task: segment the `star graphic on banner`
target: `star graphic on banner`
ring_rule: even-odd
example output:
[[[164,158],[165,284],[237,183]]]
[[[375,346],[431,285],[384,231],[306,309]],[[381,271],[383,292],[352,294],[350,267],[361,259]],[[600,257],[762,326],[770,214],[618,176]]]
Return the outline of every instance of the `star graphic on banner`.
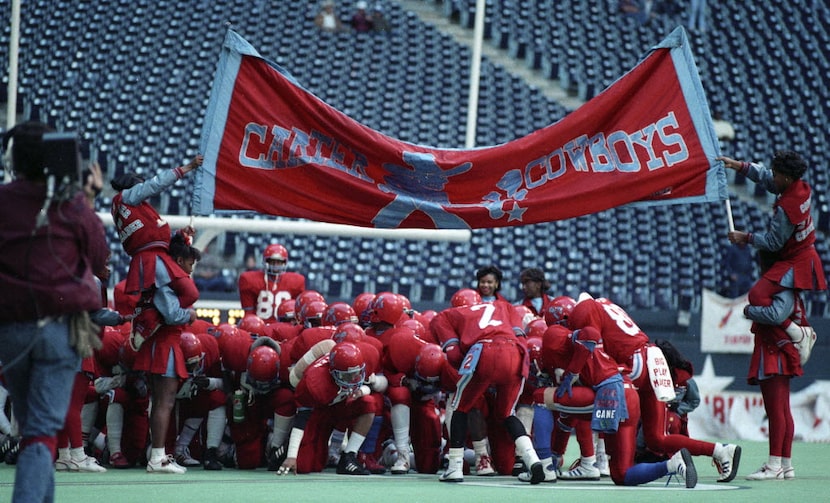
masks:
[[[710,355],[707,354],[702,371],[693,377],[698,386],[701,393],[719,392],[724,390],[731,385],[734,380],[734,377],[720,377],[715,374],[714,366]]]
[[[514,200],[512,209],[507,212],[509,215],[508,222],[516,220],[522,221],[522,217],[527,208],[523,208],[519,206]]]

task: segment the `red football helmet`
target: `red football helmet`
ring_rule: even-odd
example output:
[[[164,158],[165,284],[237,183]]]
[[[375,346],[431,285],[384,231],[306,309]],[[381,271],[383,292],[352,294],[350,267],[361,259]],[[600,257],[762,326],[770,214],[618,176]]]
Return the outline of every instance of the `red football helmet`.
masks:
[[[295,309],[296,301],[293,299],[288,299],[281,302],[277,309],[277,317],[278,321],[287,322],[293,322],[296,318]]]
[[[365,331],[357,324],[350,322],[345,322],[338,325],[336,330],[332,337],[332,339],[339,343],[345,341],[355,343],[361,341],[365,336]]]
[[[370,319],[372,323],[384,322],[393,325],[400,320],[404,313],[405,306],[403,301],[398,294],[390,292],[381,292],[376,295],[370,306],[372,314]]]
[[[333,347],[329,355],[330,372],[336,384],[342,388],[349,389],[355,389],[361,385],[365,378],[365,361],[360,349],[356,344],[349,342],[340,342]]]
[[[271,347],[264,344],[253,349],[248,356],[247,367],[247,382],[254,390],[265,393],[275,388],[279,382],[279,373],[280,355]]]
[[[200,339],[193,332],[182,332],[180,336],[180,345],[185,361],[187,372],[194,375],[201,374],[203,369],[204,353]]]
[[[548,327],[544,320],[540,319],[535,319],[528,324],[526,330],[526,335],[528,339],[533,338],[538,338],[541,340],[544,334]]]
[[[528,324],[536,318],[536,316],[530,308],[526,306],[522,305],[516,305],[518,306],[513,306],[516,318],[516,319],[520,321],[522,330],[525,330]]]
[[[572,298],[568,296],[560,296],[553,299],[544,309],[544,316],[545,322],[549,325],[558,324],[566,326],[568,318],[573,309],[576,305],[576,301]]]
[[[427,330],[421,322],[416,319],[405,319],[396,323],[396,327],[405,327],[409,328],[414,331],[419,338],[424,339],[426,335]]]
[[[288,255],[287,249],[282,244],[270,244],[265,249],[263,256],[264,268],[268,275],[277,275],[283,272],[287,269]]]
[[[451,302],[452,307],[462,307],[475,305],[483,303],[482,302],[480,294],[475,290],[467,288],[458,290],[452,297]]]
[[[327,310],[327,306],[325,302],[317,300],[313,300],[303,305],[300,309],[298,316],[299,323],[306,327],[321,326],[323,316]]]
[[[249,313],[243,317],[239,324],[239,328],[244,330],[255,336],[261,336],[266,335],[266,324],[257,314]]]
[[[252,342],[251,338],[238,331],[232,335],[223,334],[218,341],[222,364],[223,369],[235,372],[241,372],[245,370],[247,360]]]
[[[370,306],[376,294],[369,292],[364,292],[356,296],[352,304],[353,309],[358,318],[358,323],[365,327],[370,324],[371,311]]]
[[[352,306],[345,302],[334,302],[328,306],[322,320],[322,324],[326,326],[337,326],[345,322],[357,323],[358,319]]]
[[[530,365],[530,373],[538,378],[547,377],[547,375],[543,372],[542,351],[543,341],[542,337],[536,336],[529,336],[526,342]]]
[[[95,351],[95,355],[100,364],[108,370],[112,367],[118,365],[121,359],[121,350],[126,338],[119,329],[111,326],[105,326],[103,332],[102,341],[102,347]]]
[[[431,383],[436,383],[440,378],[442,370],[446,360],[446,355],[437,344],[428,343],[422,348],[416,358],[415,367],[415,374],[417,378],[423,381]]]
[[[301,312],[303,306],[313,301],[318,301],[325,302],[325,298],[320,292],[313,290],[305,290],[299,294],[295,300],[295,316],[299,316],[300,310]]]

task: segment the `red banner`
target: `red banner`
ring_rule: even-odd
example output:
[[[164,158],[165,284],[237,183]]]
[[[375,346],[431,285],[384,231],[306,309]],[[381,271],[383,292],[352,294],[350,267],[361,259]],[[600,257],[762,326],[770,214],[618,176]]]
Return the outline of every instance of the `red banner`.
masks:
[[[438,149],[396,140],[350,119],[298,85],[286,71],[259,56],[254,48],[231,30],[224,43],[205,122],[201,148],[206,158],[197,178],[194,205],[194,214],[247,211],[261,214],[304,218],[316,221],[382,228],[484,228],[519,225],[566,219],[632,203],[657,204],[721,200],[727,197],[723,167],[714,160],[719,151],[707,105],[683,29],[679,28],[619,81],[562,120],[519,139],[501,145],[471,149]]]

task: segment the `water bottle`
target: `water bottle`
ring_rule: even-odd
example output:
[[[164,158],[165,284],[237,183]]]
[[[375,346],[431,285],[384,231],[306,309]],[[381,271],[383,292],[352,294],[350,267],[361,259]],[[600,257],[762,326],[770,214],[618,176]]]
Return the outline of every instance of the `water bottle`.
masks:
[[[245,419],[245,391],[239,389],[234,392],[233,397],[232,405],[233,413],[233,421],[237,423],[242,423]]]

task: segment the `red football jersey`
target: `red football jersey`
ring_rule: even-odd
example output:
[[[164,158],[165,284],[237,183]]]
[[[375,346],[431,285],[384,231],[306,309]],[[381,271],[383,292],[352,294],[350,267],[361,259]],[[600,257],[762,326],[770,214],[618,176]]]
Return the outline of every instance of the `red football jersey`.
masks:
[[[568,319],[568,326],[571,330],[575,330],[587,327],[593,327],[599,331],[605,352],[613,358],[619,365],[628,365],[632,356],[635,352],[649,343],[648,337],[621,307],[604,298],[588,299],[579,302],[573,309]]]
[[[437,314],[429,326],[442,345],[453,339],[458,339],[461,351],[465,353],[477,342],[481,340],[503,337],[516,338],[513,328],[521,326],[521,322],[515,319],[515,313],[511,306],[499,303],[481,304],[447,309]]]
[[[276,282],[267,277],[264,271],[248,271],[240,274],[238,284],[241,307],[248,313],[254,313],[268,323],[277,321],[277,309],[284,300],[294,299],[305,289],[305,277],[299,273],[291,272],[284,272],[277,277]]]

